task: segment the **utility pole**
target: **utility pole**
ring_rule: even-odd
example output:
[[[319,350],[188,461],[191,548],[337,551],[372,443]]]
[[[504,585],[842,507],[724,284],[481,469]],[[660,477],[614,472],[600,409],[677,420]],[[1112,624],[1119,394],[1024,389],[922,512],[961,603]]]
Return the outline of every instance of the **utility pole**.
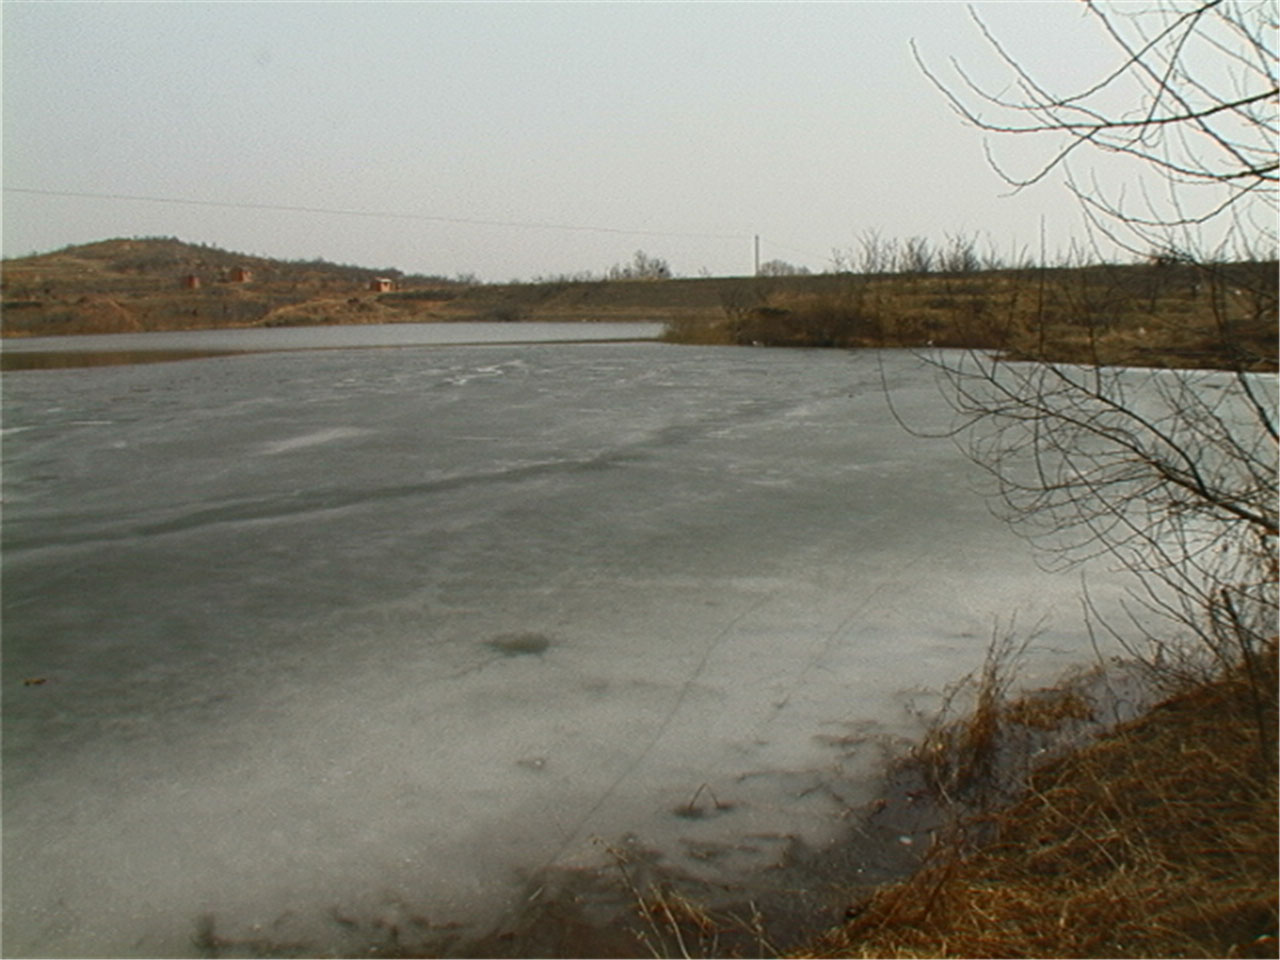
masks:
[[[759,276],[760,270],[760,238],[757,233],[754,237],[754,276]]]

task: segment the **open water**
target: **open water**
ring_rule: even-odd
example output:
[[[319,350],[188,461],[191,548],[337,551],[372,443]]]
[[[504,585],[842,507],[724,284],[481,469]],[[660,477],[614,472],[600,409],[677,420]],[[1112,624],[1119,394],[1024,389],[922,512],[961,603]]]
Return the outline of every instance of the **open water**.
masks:
[[[289,944],[299,953],[360,952],[360,938],[406,920],[479,934],[546,866],[597,866],[624,836],[703,876],[764,865],[797,839],[818,845],[839,831],[846,806],[868,799],[883,757],[875,743],[918,731],[909,709],[980,663],[994,628],[1040,629],[1027,666],[1029,683],[1092,657],[1079,607],[1080,575],[1044,573],[974,491],[974,472],[950,441],[912,438],[888,415],[884,387],[913,422],[945,424],[949,415],[928,373],[911,355],[680,347],[653,342],[426,344],[364,327],[317,351],[232,336],[214,347],[258,351],[189,361],[13,372],[3,379],[3,950],[10,956],[191,956],[221,940]],[[1104,605],[1119,585],[1104,576],[1090,587]]]

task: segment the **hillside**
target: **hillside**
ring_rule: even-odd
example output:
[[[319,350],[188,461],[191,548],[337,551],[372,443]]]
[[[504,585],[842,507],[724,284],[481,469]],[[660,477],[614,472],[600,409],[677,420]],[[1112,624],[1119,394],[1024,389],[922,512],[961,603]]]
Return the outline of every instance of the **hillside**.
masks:
[[[718,313],[717,281],[677,280],[662,282],[572,282],[499,285],[467,284],[438,277],[407,275],[393,268],[365,268],[322,261],[282,261],[189,244],[171,238],[112,239],[3,262],[3,336],[25,336],[179,330],[207,328],[471,320],[662,320]],[[393,280],[391,291],[370,289],[377,277]]]
[[[396,318],[380,308],[369,286],[373,278],[386,276],[403,283],[401,272],[339,265],[323,261],[287,262],[189,244],[170,238],[108,240],[24,258],[3,261],[3,335],[8,336],[125,332],[274,325],[305,322],[379,322]]]

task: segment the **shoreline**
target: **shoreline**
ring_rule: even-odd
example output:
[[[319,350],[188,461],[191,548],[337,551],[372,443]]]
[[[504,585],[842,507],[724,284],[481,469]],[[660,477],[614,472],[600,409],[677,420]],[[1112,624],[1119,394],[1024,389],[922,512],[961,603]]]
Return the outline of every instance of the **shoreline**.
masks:
[[[928,755],[927,745],[935,727],[911,748],[889,756],[873,801],[847,810],[847,822],[837,838],[818,848],[792,837],[780,862],[744,875],[733,886],[707,882],[661,862],[657,855],[637,844],[618,845],[616,869],[607,873],[555,870],[530,880],[524,906],[477,940],[448,943],[444,957],[601,957],[782,955],[801,948],[819,931],[847,921],[875,891],[913,876],[956,822],[1016,799],[1033,769],[1091,742],[1139,716],[1156,701],[1141,665],[1126,663],[1074,671],[1048,687],[1025,692],[1011,703],[1037,705],[1006,725],[992,748],[995,762],[963,796],[944,797],[932,782],[938,758]],[[1063,703],[1088,705],[1086,711],[1058,708]]]
[[[876,892],[917,875],[958,820],[992,806],[1012,802],[1032,769],[1093,741],[1150,709],[1155,695],[1135,663],[1073,671],[1054,685],[1021,694],[1013,703],[1037,705],[1007,725],[995,750],[996,761],[982,784],[971,787],[964,797],[943,797],[934,782],[939,758],[926,748],[937,726],[907,750],[900,745],[887,756],[873,801],[845,809],[845,823],[835,838],[818,847],[791,835],[753,838],[780,844],[782,857],[729,879],[696,877],[632,836],[597,841],[612,862],[600,867],[550,867],[527,878],[514,906],[484,930],[412,916],[398,924],[377,922],[357,928],[356,921],[335,917],[348,943],[353,935],[359,940],[359,955],[457,957],[461,958],[715,956],[782,955],[804,948],[815,936],[854,917]],[[193,940],[202,956],[355,955],[353,951],[220,936],[212,914],[200,919]],[[1063,704],[1087,704],[1088,710],[1062,709]]]

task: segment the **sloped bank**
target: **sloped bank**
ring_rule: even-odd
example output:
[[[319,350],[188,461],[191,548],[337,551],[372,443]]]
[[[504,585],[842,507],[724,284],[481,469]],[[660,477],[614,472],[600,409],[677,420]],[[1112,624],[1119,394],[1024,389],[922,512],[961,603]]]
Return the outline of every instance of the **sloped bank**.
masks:
[[[1183,689],[1103,736],[1033,772],[1023,797],[1012,805],[993,807],[963,820],[923,867],[905,881],[883,887],[855,906],[845,921],[793,954],[810,957],[982,956],[1075,957],[1273,957],[1277,955],[1277,903],[1276,662],[1274,644],[1255,672],[1240,671]]]

